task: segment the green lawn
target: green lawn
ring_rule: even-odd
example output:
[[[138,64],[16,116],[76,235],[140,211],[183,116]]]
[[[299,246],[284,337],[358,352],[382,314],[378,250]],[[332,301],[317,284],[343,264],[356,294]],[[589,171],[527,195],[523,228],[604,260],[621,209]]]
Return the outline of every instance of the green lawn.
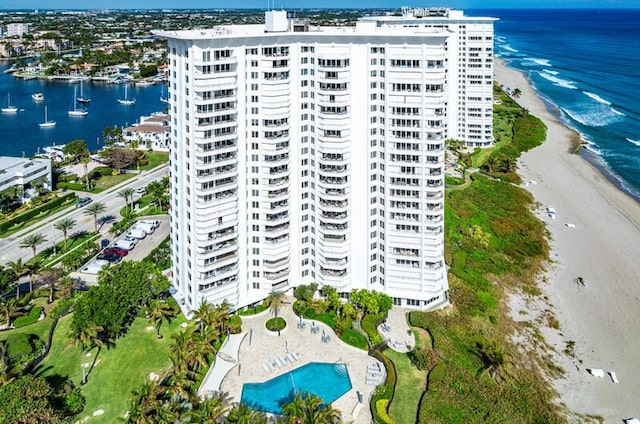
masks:
[[[98,193],[110,188],[137,175],[133,173],[123,173],[125,174],[112,175],[104,176],[95,182],[95,187],[90,192]]]
[[[45,266],[51,266],[58,262],[61,258],[74,249],[79,247],[88,241],[99,238],[99,236],[93,233],[88,233],[76,238],[72,238],[68,237],[66,250],[63,249],[64,245],[64,239],[58,234],[56,234],[56,254],[54,257],[52,247],[49,247],[38,252],[36,257],[39,262],[46,260]]]
[[[164,152],[149,152],[145,154],[148,161],[148,165],[140,166],[140,170],[150,170],[163,163],[168,162],[168,153]]]
[[[62,210],[67,208],[76,202],[77,198],[73,198],[68,201],[54,208],[49,209],[38,215],[30,219],[12,227],[4,232],[0,233],[0,238],[6,238],[23,229],[34,225],[46,218]]]
[[[161,331],[165,338],[157,340],[154,329],[148,330],[149,324],[145,319],[138,319],[133,323],[126,336],[115,341],[116,347],[109,349],[102,349],[96,358],[96,364],[89,375],[87,384],[80,387],[86,399],[85,411],[77,417],[79,421],[89,416],[87,423],[115,423],[128,411],[132,391],[138,388],[148,379],[151,372],[160,373],[169,366],[168,351],[171,341],[171,334],[179,332],[181,323],[186,319],[181,315],[169,325],[163,324]],[[71,315],[61,320],[56,328],[50,353],[42,364],[46,375],[58,374],[67,375],[79,386],[81,375],[80,361],[81,357],[80,350],[72,346],[65,349],[71,322]],[[87,363],[91,363],[94,359],[97,349],[93,349],[90,356],[85,358]],[[95,417],[91,414],[100,409],[104,410],[103,415]]]
[[[36,334],[39,338],[45,342],[47,341],[49,331],[51,326],[54,320],[47,315],[43,320],[30,325],[12,330],[0,332],[0,341],[4,341],[12,334]]]
[[[389,408],[389,414],[395,423],[415,423],[420,400],[426,384],[426,371],[421,371],[414,367],[406,354],[387,349],[384,353],[393,361],[396,369],[397,378],[395,392],[394,396]]]

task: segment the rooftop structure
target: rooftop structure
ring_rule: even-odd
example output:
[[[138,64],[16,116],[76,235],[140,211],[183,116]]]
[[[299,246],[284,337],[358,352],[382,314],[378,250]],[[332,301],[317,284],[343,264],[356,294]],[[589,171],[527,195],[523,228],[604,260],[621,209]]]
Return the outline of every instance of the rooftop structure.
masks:
[[[24,188],[35,180],[42,180],[44,189],[51,190],[51,161],[48,159],[29,159],[4,156],[0,156],[0,192],[16,186]]]

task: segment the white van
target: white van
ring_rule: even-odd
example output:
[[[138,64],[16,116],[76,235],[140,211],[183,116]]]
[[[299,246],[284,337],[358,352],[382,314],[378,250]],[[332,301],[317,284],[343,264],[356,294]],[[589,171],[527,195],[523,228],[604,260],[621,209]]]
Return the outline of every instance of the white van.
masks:
[[[141,224],[145,225],[146,226],[150,226],[154,229],[158,227],[160,224],[161,223],[157,220],[140,220],[142,221],[138,221],[138,225]]]
[[[134,227],[125,236],[137,239],[144,239],[146,236],[146,231],[142,229]]]
[[[136,243],[132,241],[128,241],[123,239],[116,241],[116,243],[112,246],[124,249],[129,251],[131,250],[135,247]]]
[[[139,230],[144,231],[147,235],[153,233],[155,229],[156,228],[151,225],[145,223],[139,222],[131,229],[134,230]]]
[[[104,266],[109,266],[111,262],[104,260],[94,260],[86,265],[81,271],[82,272],[88,274],[97,274],[101,271]]]

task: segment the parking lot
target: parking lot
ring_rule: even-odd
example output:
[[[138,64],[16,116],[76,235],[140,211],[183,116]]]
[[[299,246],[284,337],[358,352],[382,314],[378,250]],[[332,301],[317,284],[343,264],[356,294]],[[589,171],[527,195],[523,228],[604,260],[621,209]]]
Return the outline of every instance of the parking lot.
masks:
[[[152,234],[148,234],[144,239],[139,240],[136,246],[129,252],[127,256],[123,257],[124,261],[130,260],[139,261],[143,259],[166,238],[169,234],[169,217],[166,215],[159,215],[161,216],[144,217],[139,220],[158,220],[160,224],[159,225]],[[97,283],[97,274],[86,273],[78,271],[71,274],[71,278],[78,278],[90,285]],[[110,244],[125,236],[123,235],[109,240]],[[88,262],[92,262],[96,259],[94,257]],[[85,268],[86,264],[81,269],[81,270]]]

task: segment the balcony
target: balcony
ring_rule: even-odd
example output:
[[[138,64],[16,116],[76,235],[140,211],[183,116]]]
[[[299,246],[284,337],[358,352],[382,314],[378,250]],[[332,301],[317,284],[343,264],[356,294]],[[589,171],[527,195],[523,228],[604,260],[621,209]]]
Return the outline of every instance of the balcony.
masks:
[[[279,244],[289,241],[289,234],[279,236],[275,237],[265,237],[264,241],[265,241],[266,244],[272,244],[270,245]]]
[[[276,272],[269,272],[265,271],[264,274],[265,279],[271,280],[275,280],[288,276],[289,272],[289,268],[284,269],[284,270]]]
[[[331,277],[343,277],[347,275],[347,271],[345,270],[337,270],[329,269],[322,267],[321,266],[320,271],[320,272],[325,275]]]

